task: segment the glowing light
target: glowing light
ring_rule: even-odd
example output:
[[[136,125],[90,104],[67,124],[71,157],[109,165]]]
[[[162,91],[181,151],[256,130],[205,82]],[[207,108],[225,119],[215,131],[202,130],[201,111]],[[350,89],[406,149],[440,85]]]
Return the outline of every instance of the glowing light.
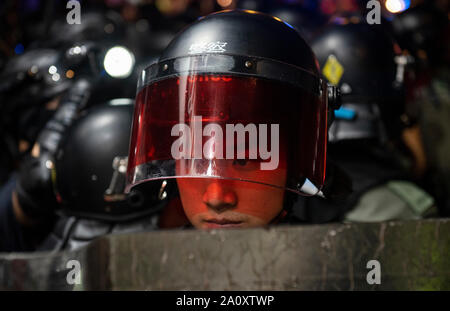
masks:
[[[410,4],[410,0],[386,0],[385,5],[386,9],[390,12],[395,14],[403,11],[409,8]]]
[[[223,8],[230,6],[233,2],[233,0],[217,0],[217,3]]]
[[[54,166],[52,161],[48,160],[45,162],[45,164],[46,168],[50,170],[50,169],[54,168],[52,167]]]
[[[295,29],[293,26],[286,22],[284,22],[284,24],[293,29]]]
[[[115,28],[113,24],[112,23],[108,23],[110,24],[105,25],[104,30],[107,34],[109,34],[113,33]]]
[[[29,70],[32,75],[36,74],[37,73],[39,69],[37,65],[33,65],[30,69],[31,70]]]
[[[52,80],[56,82],[60,80],[60,75],[58,73],[54,73],[52,76]]]
[[[70,79],[74,77],[74,71],[72,70],[68,70],[66,73],[66,77]]]
[[[279,18],[274,16],[273,18],[278,21],[281,22],[283,21]]]
[[[129,50],[121,46],[117,46],[110,49],[106,54],[104,60],[104,67],[106,71],[111,77],[118,78],[124,78],[128,77],[131,73],[134,66],[135,61],[134,56]]]
[[[16,45],[14,49],[15,53],[18,55],[23,53],[24,51],[24,46],[20,43]]]
[[[70,48],[68,52],[69,52],[70,55],[74,55],[85,54],[86,52],[86,47],[84,46],[75,46],[71,48]]]
[[[49,67],[48,72],[51,74],[55,74],[57,72],[57,68],[53,65]]]
[[[109,103],[110,105],[115,106],[119,106],[126,105],[130,104],[130,100],[126,98],[119,98],[115,99],[112,99]],[[140,116],[139,117],[140,119]]]

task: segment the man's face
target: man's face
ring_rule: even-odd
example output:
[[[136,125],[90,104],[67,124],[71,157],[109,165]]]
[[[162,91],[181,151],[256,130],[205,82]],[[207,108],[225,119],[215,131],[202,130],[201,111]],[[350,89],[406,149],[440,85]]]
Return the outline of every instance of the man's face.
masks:
[[[236,180],[211,178],[178,178],[177,182],[183,207],[187,217],[193,226],[199,229],[224,228],[245,228],[262,226],[270,223],[282,211],[285,190],[261,184]],[[286,184],[286,170],[282,168],[264,171],[259,169],[260,162],[249,160],[221,160],[226,162],[226,178],[238,178],[250,180],[256,180],[270,184]],[[177,171],[180,164],[177,160]]]

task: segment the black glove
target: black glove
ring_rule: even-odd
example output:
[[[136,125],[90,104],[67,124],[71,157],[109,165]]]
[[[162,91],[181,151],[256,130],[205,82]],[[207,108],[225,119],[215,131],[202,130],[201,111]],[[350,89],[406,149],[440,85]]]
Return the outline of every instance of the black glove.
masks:
[[[52,178],[52,173],[51,169],[53,165],[52,158],[48,152],[44,152],[37,157],[27,156],[22,163],[16,184],[16,192],[19,204],[23,212],[30,218],[34,220],[40,220],[48,217],[52,215],[57,205],[56,198],[53,191]]]

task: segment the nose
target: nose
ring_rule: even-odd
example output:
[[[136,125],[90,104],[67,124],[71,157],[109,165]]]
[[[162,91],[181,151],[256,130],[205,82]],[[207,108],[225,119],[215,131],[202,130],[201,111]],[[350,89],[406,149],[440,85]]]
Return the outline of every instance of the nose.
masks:
[[[237,197],[234,191],[230,189],[224,184],[220,182],[211,182],[207,187],[203,195],[203,202],[210,208],[218,212],[222,212],[228,209],[235,207],[237,203]]]

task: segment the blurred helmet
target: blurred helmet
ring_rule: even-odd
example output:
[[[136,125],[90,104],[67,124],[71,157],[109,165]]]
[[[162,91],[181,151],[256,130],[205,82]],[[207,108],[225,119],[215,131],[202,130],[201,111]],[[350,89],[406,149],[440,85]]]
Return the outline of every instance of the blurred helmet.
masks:
[[[65,16],[63,19],[55,21],[50,29],[48,45],[56,47],[79,44],[79,43],[87,41],[104,42],[119,42],[124,39],[126,32],[126,25],[124,20],[118,13],[113,11],[99,12],[92,11],[90,12],[83,12],[82,19],[80,24],[68,24]]]
[[[16,137],[12,140],[24,139],[32,145],[39,132],[49,119],[55,110],[57,103],[48,108],[46,104],[66,92],[76,80],[82,77],[94,80],[101,75],[100,62],[94,61],[98,54],[98,50],[92,42],[81,45],[71,46],[61,51],[50,49],[36,49],[28,51],[21,55],[11,59],[0,76],[0,115],[3,132]]]
[[[13,100],[20,105],[31,105],[48,100],[67,89],[70,84],[65,75],[58,72],[57,66],[60,64],[62,56],[60,52],[50,49],[38,49],[31,50],[21,55],[12,58],[6,65],[0,76],[0,91],[3,99]]]
[[[61,66],[62,56],[60,52],[50,49],[35,49],[13,58],[8,62],[0,76],[0,134],[2,141],[5,145],[4,151],[9,154],[11,160],[17,159],[25,150],[19,150],[19,140],[27,141],[30,149],[39,132],[50,118],[52,116],[54,109],[47,108],[45,104],[49,103],[53,99],[65,92],[73,82],[65,76],[66,71]]]
[[[54,176],[57,199],[66,214],[89,218],[111,221],[129,220],[156,211],[155,206],[150,202],[162,202],[156,198],[161,187],[162,181],[157,189],[144,188],[145,193],[138,188],[127,194],[124,194],[126,167],[130,133],[133,111],[133,101],[129,99],[116,99],[84,111],[68,130],[60,145],[55,162]]]
[[[420,64],[438,64],[442,61],[442,57],[445,57],[449,50],[448,46],[449,39],[444,37],[448,34],[448,17],[446,13],[441,11],[431,3],[432,1],[427,2],[405,11],[395,17],[392,22],[394,33],[401,47],[409,51]]]
[[[312,47],[316,54],[322,69],[322,74],[330,83],[339,87],[341,92],[342,107],[335,112],[335,120],[328,133],[330,143],[349,139],[360,139],[375,138],[384,141],[388,138],[398,137],[402,125],[400,117],[404,110],[402,77],[398,77],[398,66],[396,60],[399,49],[391,38],[381,26],[364,24],[361,18],[354,16],[337,18],[321,31],[312,41]]]
[[[211,178],[230,179],[258,183],[286,189],[296,193],[316,194],[324,183],[327,132],[328,90],[332,95],[334,90],[321,80],[316,59],[312,51],[297,31],[279,19],[258,12],[234,10],[215,13],[202,18],[188,27],[173,40],[161,55],[158,62],[144,70],[139,80],[127,173],[128,190],[144,182],[172,178]],[[263,154],[261,147],[265,143],[278,147],[278,168],[287,172],[288,179],[286,183],[278,184],[255,174],[251,178],[243,172],[232,171],[229,166],[230,159],[253,159],[263,171],[263,165],[270,165],[273,158]],[[254,143],[259,128],[259,154]],[[240,129],[244,134],[240,141],[234,134]],[[182,146],[178,145],[183,138],[193,142]],[[305,184],[314,186],[311,191],[304,189]],[[193,129],[191,135],[184,131]]]

